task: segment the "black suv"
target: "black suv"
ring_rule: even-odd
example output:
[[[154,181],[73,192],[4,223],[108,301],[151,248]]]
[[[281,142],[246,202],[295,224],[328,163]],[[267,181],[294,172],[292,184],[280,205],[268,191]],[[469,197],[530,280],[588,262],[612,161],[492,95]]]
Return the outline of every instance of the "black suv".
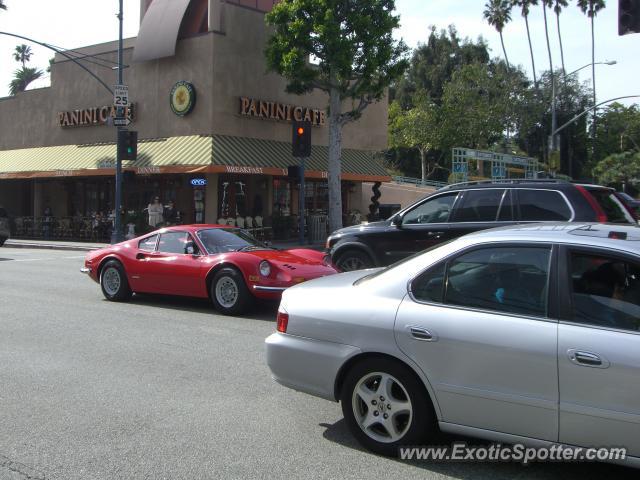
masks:
[[[550,179],[546,180],[519,180],[466,182],[447,186],[402,210],[386,220],[344,228],[336,231],[328,237],[326,246],[330,253],[334,264],[344,271],[388,265],[418,251],[477,230],[528,222],[555,221],[605,222],[614,223],[637,224],[635,215],[617,195],[613,189],[595,185],[575,184],[564,181]]]

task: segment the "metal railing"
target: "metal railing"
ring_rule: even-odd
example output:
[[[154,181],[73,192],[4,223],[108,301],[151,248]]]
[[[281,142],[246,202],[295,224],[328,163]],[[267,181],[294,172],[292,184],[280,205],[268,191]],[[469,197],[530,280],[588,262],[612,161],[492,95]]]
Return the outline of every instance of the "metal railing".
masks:
[[[112,220],[108,218],[90,217],[41,217],[25,216],[13,218],[14,227],[12,235],[17,238],[30,239],[73,240],[78,240],[108,242],[113,228],[113,224]]]
[[[445,182],[436,181],[430,180],[424,180],[417,178],[398,176],[392,176],[393,182],[401,184],[407,184],[417,186],[432,187],[439,188],[448,184]]]

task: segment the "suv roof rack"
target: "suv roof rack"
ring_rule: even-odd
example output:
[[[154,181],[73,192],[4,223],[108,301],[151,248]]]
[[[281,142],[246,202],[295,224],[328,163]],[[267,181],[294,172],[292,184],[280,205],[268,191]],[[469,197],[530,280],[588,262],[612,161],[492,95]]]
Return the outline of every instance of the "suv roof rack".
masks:
[[[477,185],[498,184],[514,184],[537,183],[567,184],[571,182],[561,179],[508,179],[492,180],[481,180],[462,182],[457,183],[448,185],[441,188],[438,190],[445,190],[450,189],[456,187]]]

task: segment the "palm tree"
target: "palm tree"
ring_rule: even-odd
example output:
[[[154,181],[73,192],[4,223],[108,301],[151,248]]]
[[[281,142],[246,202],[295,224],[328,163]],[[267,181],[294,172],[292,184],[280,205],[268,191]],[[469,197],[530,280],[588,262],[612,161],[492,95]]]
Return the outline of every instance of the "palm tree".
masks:
[[[23,69],[26,68],[26,63],[29,62],[32,55],[32,52],[30,47],[24,44],[15,47],[14,54],[13,54],[15,61],[22,63]]]
[[[563,8],[568,6],[568,0],[554,0],[554,11],[556,15],[557,22],[557,26],[559,41],[563,74],[566,74],[564,59],[563,48],[560,25],[560,14]]]
[[[556,104],[556,89],[555,76],[553,66],[553,62],[550,44],[546,11],[547,7],[551,7],[553,3],[553,0],[542,0],[542,4],[544,20],[546,40],[549,60],[552,91],[551,105],[552,115],[551,131],[552,135],[555,131],[557,127]],[[549,146],[553,149],[555,146],[555,138],[552,136],[552,144]]]
[[[513,5],[507,0],[489,0],[485,7],[484,16],[490,25],[494,26],[500,35],[500,38],[505,59],[508,69],[509,67],[509,63],[503,39],[503,35],[502,33],[504,26],[511,20],[510,11]]]
[[[3,10],[7,10],[7,8],[5,4],[4,5],[4,0],[0,0],[0,9]]]
[[[595,67],[595,44],[594,21],[596,14],[605,7],[605,0],[577,0],[577,6],[581,9],[583,13],[587,14],[590,19],[591,23],[592,55],[592,77],[593,99],[593,134],[592,156],[595,152],[596,128],[596,90]]]
[[[533,75],[534,79],[534,85],[536,89],[538,86],[537,77],[533,52],[531,39],[528,21],[528,17],[530,10],[530,6],[538,5],[538,0],[513,0],[512,5],[521,7],[522,16],[524,17],[526,26],[531,58]]]
[[[14,72],[14,78],[9,85],[10,95],[16,95],[17,93],[25,91],[28,85],[32,82],[42,77],[44,73],[36,68],[26,67],[21,68],[23,69],[19,69]]]

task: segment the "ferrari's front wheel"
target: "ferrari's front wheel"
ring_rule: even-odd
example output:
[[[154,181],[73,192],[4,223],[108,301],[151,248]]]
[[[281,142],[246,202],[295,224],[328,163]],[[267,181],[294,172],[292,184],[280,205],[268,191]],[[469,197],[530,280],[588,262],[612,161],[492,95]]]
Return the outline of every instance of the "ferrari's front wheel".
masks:
[[[100,274],[100,283],[103,294],[108,301],[125,301],[130,299],[132,295],[124,269],[121,263],[115,260],[110,260],[103,267]]]
[[[226,315],[237,315],[241,314],[247,310],[251,303],[252,297],[248,289],[240,272],[234,268],[228,267],[220,270],[214,276],[211,285],[211,298],[217,310]]]

